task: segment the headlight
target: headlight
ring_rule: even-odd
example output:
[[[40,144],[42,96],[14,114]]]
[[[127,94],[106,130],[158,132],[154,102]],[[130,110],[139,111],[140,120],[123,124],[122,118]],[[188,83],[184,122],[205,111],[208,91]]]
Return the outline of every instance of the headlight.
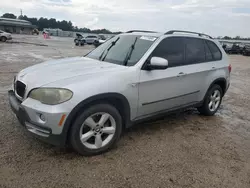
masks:
[[[40,88],[32,90],[30,94],[29,95],[30,98],[37,100],[44,104],[53,105],[59,104],[67,101],[70,100],[73,95],[72,91],[68,90],[69,89],[51,88]]]

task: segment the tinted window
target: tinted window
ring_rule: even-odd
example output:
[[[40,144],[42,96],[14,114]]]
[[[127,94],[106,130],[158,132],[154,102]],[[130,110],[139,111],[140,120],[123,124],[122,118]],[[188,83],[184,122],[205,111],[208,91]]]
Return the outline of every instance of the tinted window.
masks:
[[[188,64],[192,64],[204,62],[206,61],[205,54],[204,41],[201,39],[191,38],[187,38],[185,39],[186,45],[186,63]]]
[[[206,57],[206,61],[213,61],[213,56],[206,42],[205,44],[205,49]]]
[[[88,36],[85,38],[98,38],[95,36]]]
[[[206,41],[210,50],[212,53],[214,60],[221,60],[222,59],[222,55],[221,52],[217,46],[217,45],[210,41]]]
[[[152,54],[152,57],[161,57],[167,59],[169,63],[169,67],[179,66],[183,64],[184,60],[184,39],[181,37],[169,37],[171,38],[167,38],[160,42],[160,43],[156,48]]]

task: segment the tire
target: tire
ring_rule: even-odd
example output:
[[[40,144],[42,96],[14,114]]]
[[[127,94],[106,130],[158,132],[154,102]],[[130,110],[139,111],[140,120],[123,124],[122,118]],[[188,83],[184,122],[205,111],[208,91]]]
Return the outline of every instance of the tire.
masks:
[[[80,45],[79,44],[79,40],[75,39],[74,41],[76,46]]]
[[[2,42],[6,42],[7,38],[3,36],[0,38],[0,39]]]
[[[121,135],[122,131],[122,120],[121,116],[116,108],[108,104],[97,104],[90,107],[85,110],[79,115],[74,123],[71,128],[70,135],[70,141],[71,145],[75,151],[82,155],[87,156],[95,155],[100,154],[106,152],[114,146],[118,141]],[[106,116],[108,119],[102,123],[101,118],[105,119]]]
[[[209,88],[209,89],[206,95],[203,103],[201,107],[198,108],[199,113],[206,116],[213,116],[218,110],[220,106],[222,99],[223,93],[221,87],[218,85],[216,84]],[[219,92],[217,96],[212,98],[212,94],[214,97],[215,91]],[[213,101],[210,100],[212,99]],[[211,104],[212,102],[212,106]]]

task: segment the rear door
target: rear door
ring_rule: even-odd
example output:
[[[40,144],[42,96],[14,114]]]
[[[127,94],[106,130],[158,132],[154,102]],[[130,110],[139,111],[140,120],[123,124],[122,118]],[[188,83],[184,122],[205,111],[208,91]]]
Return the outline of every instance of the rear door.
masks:
[[[212,76],[211,75],[215,69],[215,64],[213,55],[208,45],[207,44],[206,40],[199,38],[187,37],[185,40],[185,51],[186,55],[185,68],[185,79],[188,80],[188,85],[191,86],[192,90],[195,88],[195,90],[200,92],[197,92],[195,98],[196,98],[195,102],[201,102],[209,86],[207,85],[208,81]]]

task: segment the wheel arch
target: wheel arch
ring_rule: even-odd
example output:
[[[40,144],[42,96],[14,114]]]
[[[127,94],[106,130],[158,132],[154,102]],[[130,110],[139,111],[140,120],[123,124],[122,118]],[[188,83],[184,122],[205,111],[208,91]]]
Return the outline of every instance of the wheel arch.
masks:
[[[5,36],[0,36],[0,39],[5,38],[3,39],[7,40],[7,37]]]
[[[70,128],[79,114],[86,108],[90,107],[92,105],[99,103],[105,103],[113,105],[119,112],[121,114],[123,121],[123,128],[126,128],[130,123],[130,106],[128,101],[126,97],[123,95],[119,93],[102,93],[104,94],[99,94],[88,98],[79,103],[77,106],[75,106],[68,116],[65,122],[62,133],[64,138],[64,145],[67,142],[70,129]]]
[[[206,95],[207,93],[212,86],[216,84],[220,86],[223,92],[222,97],[225,95],[227,87],[227,82],[225,78],[218,78],[216,79],[212,82],[207,90]]]

